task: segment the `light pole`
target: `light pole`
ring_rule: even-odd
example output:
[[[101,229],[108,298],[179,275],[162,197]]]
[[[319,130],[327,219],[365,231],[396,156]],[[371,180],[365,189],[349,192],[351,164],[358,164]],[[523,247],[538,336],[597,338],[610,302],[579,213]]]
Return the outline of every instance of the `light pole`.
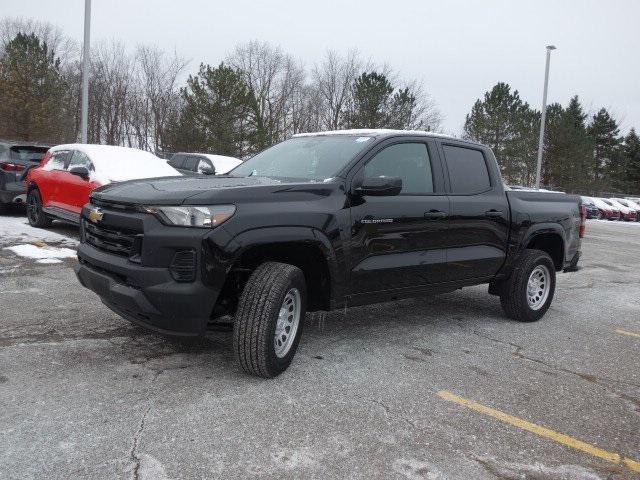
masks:
[[[546,48],[546,58],[545,75],[543,95],[541,116],[541,120],[538,153],[537,161],[536,180],[535,188],[540,189],[542,159],[544,143],[544,135],[546,115],[546,110],[548,86],[549,73],[550,59],[551,51],[557,48],[553,45],[548,45]]]
[[[91,0],[85,0],[84,33],[83,57],[82,76],[82,95],[81,118],[81,143],[87,144],[88,118],[88,99],[89,77],[90,51],[90,30],[91,8]]]

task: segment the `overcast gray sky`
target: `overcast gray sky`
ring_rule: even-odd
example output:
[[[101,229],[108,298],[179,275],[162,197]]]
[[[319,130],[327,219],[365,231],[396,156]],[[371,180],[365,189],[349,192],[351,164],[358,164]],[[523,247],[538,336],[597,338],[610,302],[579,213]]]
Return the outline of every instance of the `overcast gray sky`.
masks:
[[[168,50],[176,50],[191,61],[188,70],[195,71],[201,61],[217,65],[238,43],[256,39],[278,45],[310,66],[321,59],[327,47],[342,52],[355,47],[366,57],[379,64],[386,63],[407,78],[421,80],[444,116],[444,131],[458,134],[473,102],[498,81],[509,82],[533,106],[540,108],[544,68],[545,45],[553,43],[558,47],[552,58],[549,100],[566,104],[571,95],[578,94],[591,114],[604,105],[619,120],[625,133],[631,126],[640,127],[640,0],[534,0],[433,1],[429,0],[360,1],[338,0],[311,1],[255,0],[93,0],[92,40],[117,38],[132,48],[139,43],[152,44]],[[82,40],[84,0],[1,0],[0,16],[31,17],[58,25],[70,36]]]

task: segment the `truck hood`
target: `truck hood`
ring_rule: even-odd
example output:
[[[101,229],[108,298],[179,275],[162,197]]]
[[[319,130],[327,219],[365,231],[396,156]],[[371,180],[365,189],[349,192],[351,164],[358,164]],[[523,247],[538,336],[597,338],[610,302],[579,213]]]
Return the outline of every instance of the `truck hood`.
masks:
[[[100,201],[124,204],[149,205],[178,205],[185,204],[204,205],[223,201],[234,202],[240,201],[248,196],[253,197],[281,192],[292,192],[320,194],[328,194],[328,190],[332,190],[327,183],[290,182],[264,177],[193,176],[176,177],[136,180],[110,184],[96,189],[91,193],[91,198]]]

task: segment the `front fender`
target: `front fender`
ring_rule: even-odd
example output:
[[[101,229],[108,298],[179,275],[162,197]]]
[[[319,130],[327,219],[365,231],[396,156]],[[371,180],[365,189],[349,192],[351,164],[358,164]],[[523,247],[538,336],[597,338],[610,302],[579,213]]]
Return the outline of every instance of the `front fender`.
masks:
[[[339,265],[344,263],[339,252],[334,246],[328,237],[321,231],[315,228],[299,226],[276,226],[258,228],[247,230],[237,235],[229,243],[230,253],[236,262],[245,251],[253,247],[279,243],[308,243],[318,247],[326,260],[330,278],[330,298],[331,308],[336,308],[342,305],[345,291],[345,280]]]

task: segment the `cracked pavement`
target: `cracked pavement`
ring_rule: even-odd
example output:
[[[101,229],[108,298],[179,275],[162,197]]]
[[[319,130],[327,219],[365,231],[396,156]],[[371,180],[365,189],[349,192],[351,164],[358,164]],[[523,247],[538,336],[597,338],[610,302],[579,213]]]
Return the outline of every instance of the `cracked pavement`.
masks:
[[[290,369],[274,381],[246,377],[234,362],[230,333],[215,332],[200,340],[172,340],[130,325],[104,307],[93,293],[79,287],[71,269],[74,259],[58,265],[39,265],[0,249],[0,478],[131,478],[135,479],[192,478],[261,478],[552,479],[632,479],[638,474],[444,401],[435,392],[446,390],[627,457],[640,460],[640,338],[617,334],[616,329],[640,333],[640,226],[589,221],[581,272],[559,275],[555,303],[539,323],[519,324],[503,318],[498,298],[487,295],[485,287],[475,287],[436,297],[406,300],[308,316],[299,351]]]

